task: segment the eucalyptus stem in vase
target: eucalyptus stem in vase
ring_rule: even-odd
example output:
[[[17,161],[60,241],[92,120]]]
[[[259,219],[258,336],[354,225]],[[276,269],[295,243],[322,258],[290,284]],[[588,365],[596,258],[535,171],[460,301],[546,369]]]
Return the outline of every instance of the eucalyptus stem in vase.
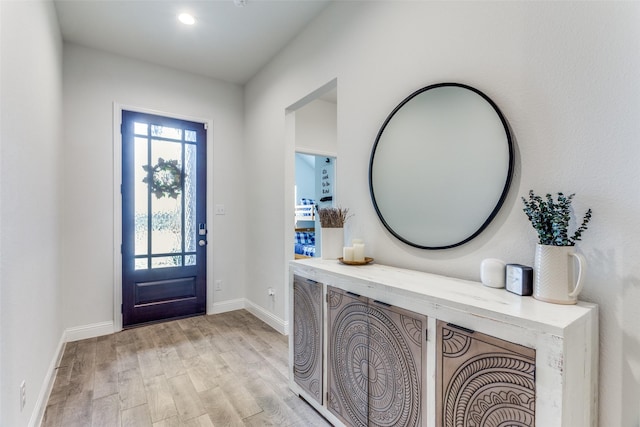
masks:
[[[581,240],[582,233],[587,230],[587,226],[591,219],[593,211],[589,208],[586,212],[580,225],[571,237],[569,235],[569,225],[571,217],[571,204],[575,193],[565,196],[562,192],[557,193],[557,201],[553,197],[549,192],[544,198],[535,194],[533,190],[530,190],[528,200],[522,197],[524,205],[524,211],[538,235],[539,243],[544,245],[563,246],[574,246],[576,241]]]
[[[575,242],[580,240],[592,217],[592,212],[590,208],[585,213],[581,223],[570,236],[569,227],[572,212],[571,205],[574,194],[566,196],[562,193],[558,193],[555,199],[551,194],[547,194],[543,197],[536,194],[530,189],[528,199],[521,197],[524,204],[523,210],[537,233],[539,243],[536,247],[535,257],[533,293],[534,298],[551,303],[562,304],[576,304],[578,295],[582,289],[586,263],[585,257],[574,250]],[[574,265],[574,259],[577,263],[577,271]]]

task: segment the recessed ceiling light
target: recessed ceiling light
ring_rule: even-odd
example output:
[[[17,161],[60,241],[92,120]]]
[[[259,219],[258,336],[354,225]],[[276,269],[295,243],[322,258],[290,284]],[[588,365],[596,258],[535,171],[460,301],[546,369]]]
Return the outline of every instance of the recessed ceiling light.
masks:
[[[179,21],[186,25],[191,25],[195,24],[195,19],[191,14],[185,13],[181,13],[178,17]]]

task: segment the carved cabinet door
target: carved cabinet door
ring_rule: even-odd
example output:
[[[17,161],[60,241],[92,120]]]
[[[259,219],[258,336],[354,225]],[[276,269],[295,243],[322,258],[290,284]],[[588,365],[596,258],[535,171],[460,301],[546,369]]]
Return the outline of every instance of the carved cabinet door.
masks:
[[[443,322],[438,320],[437,327],[438,331],[436,373],[437,425],[444,427],[464,427],[535,426],[535,350]]]
[[[295,382],[319,403],[323,402],[322,344],[323,336],[323,323],[322,284],[294,275],[294,311],[293,315],[294,325],[293,351],[294,355],[293,372]]]
[[[426,317],[415,313],[372,300],[367,299],[329,287],[328,294],[329,347],[328,368],[329,410],[346,424],[354,426],[420,426],[425,416],[423,412],[426,408],[424,404],[426,381],[424,373],[426,366]]]
[[[369,391],[368,370],[368,351],[369,347],[368,320],[368,300],[332,287],[327,287],[328,301],[327,313],[328,323],[328,356],[327,360],[328,394],[328,410],[347,425],[363,427],[368,425],[368,395]]]

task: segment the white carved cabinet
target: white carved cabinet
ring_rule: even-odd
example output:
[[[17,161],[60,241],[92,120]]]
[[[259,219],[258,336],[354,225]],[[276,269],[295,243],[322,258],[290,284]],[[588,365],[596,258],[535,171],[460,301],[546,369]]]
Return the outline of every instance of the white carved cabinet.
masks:
[[[320,404],[323,404],[323,373],[322,369],[323,353],[323,306],[322,302],[323,292],[322,284],[316,282],[312,280],[295,276],[293,286],[294,301],[293,342],[293,379],[306,393]]]
[[[361,427],[372,425],[379,426],[421,426],[424,408],[423,401],[425,387],[426,349],[426,317],[392,306],[380,301],[370,299],[329,286],[327,292],[328,336],[327,366],[328,390],[328,410],[346,424]]]
[[[554,427],[597,426],[598,330],[597,305],[581,302],[572,306],[556,305],[512,294],[503,289],[488,288],[479,283],[375,264],[363,266],[345,266],[334,260],[309,259],[292,261],[290,265],[290,321],[294,326],[290,339],[290,387],[335,425],[395,425],[481,427],[509,425]],[[301,354],[307,354],[309,330],[320,331],[315,343],[320,343],[321,368],[313,373],[318,383],[311,390],[296,377]],[[320,314],[320,327],[301,327],[300,316],[309,310],[298,300],[295,283],[316,283],[316,292],[321,294],[316,308]],[[389,408],[398,409],[401,417],[392,420]],[[399,393],[394,381],[407,386]],[[391,363],[391,354],[401,357]],[[323,389],[319,400],[315,392]]]

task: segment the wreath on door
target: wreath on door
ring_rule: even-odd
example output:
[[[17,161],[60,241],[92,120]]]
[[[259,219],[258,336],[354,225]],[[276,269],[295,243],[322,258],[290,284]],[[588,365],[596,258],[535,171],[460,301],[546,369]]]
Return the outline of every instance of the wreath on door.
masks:
[[[147,172],[147,176],[142,181],[148,184],[152,193],[159,199],[163,197],[170,197],[176,199],[180,194],[182,189],[183,173],[179,165],[177,160],[165,160],[160,157],[157,164],[153,166],[149,165],[143,165],[142,168]]]

